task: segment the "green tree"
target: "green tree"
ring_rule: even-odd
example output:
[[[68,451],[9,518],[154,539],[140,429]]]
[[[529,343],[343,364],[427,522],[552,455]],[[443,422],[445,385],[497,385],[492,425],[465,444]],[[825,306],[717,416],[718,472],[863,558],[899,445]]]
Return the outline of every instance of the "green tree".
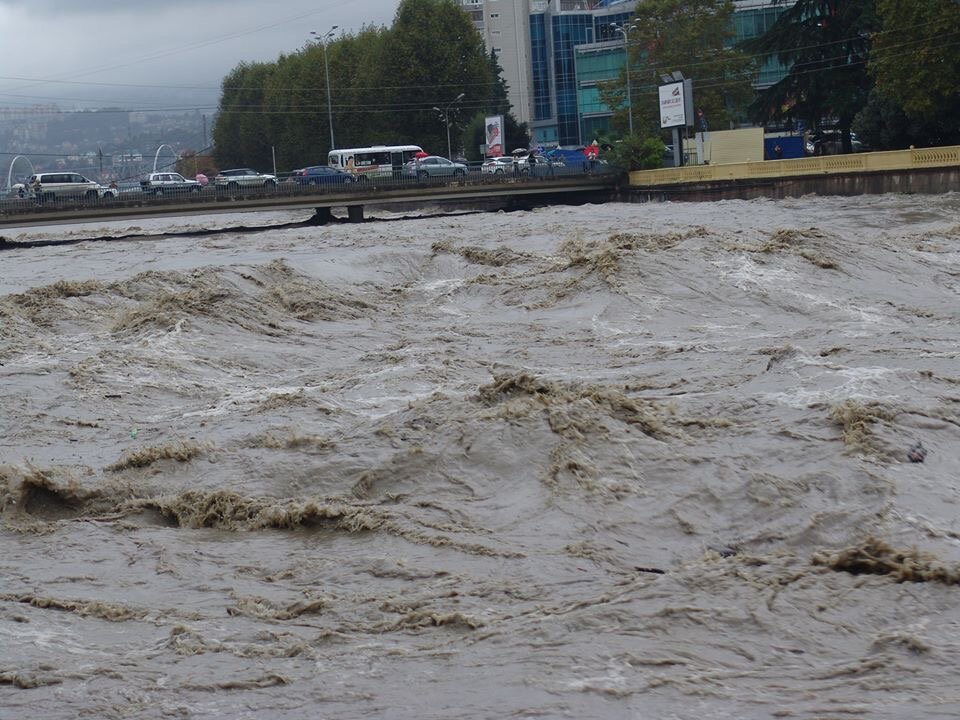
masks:
[[[704,112],[713,128],[727,127],[740,108],[746,107],[752,96],[751,84],[753,65],[751,58],[732,45],[734,34],[733,18],[734,4],[729,0],[647,0],[640,3],[630,23],[627,46],[630,63],[631,97],[634,129],[642,136],[659,133],[658,87],[661,75],[679,71],[693,80],[694,104]],[[625,133],[629,125],[626,97],[626,72],[622,71],[620,80],[602,84],[600,90],[601,98],[609,107],[620,108],[614,113],[613,126]]]
[[[928,123],[947,113],[955,119],[960,108],[960,52],[956,46],[960,36],[960,3],[955,0],[877,0],[877,11],[884,30],[875,35],[868,68],[875,80],[878,91],[898,105],[909,118]]]
[[[800,119],[816,130],[826,124],[834,125],[843,132],[844,151],[850,152],[850,126],[856,114],[867,102],[871,84],[866,68],[871,42],[871,34],[879,28],[874,0],[798,0],[785,10],[765,34],[742,44],[747,52],[773,55],[790,70],[784,78],[759,94],[752,107],[754,119],[762,122]],[[773,0],[784,4],[790,0]]]
[[[637,134],[625,136],[622,141],[615,143],[612,149],[604,156],[611,165],[626,171],[658,168],[663,166],[664,144],[658,137],[644,136]]]
[[[454,141],[460,137],[461,114],[470,114],[484,106],[489,98],[493,81],[483,43],[468,14],[453,0],[401,0],[392,27],[384,42],[379,63],[382,91],[379,105],[393,134],[383,142],[413,142],[440,154],[447,153],[447,130],[443,116],[432,108],[449,108],[450,134]],[[459,102],[452,102],[461,93],[465,94]]]
[[[921,147],[960,144],[960,125],[956,120],[960,111],[955,100],[951,106],[958,112],[947,111],[928,118],[909,114],[896,102],[874,88],[866,105],[857,115],[852,124],[852,128],[869,148],[875,150],[903,149],[911,145]]]
[[[263,168],[272,167],[268,132],[263,122],[264,96],[263,89],[267,78],[274,68],[266,63],[242,63],[225,77],[222,83],[222,93],[216,120],[212,132],[214,143],[214,154],[218,167],[225,168],[236,166],[253,165]]]
[[[384,144],[415,143],[437,152],[446,152],[447,130],[443,115],[432,108],[449,108],[450,136],[459,145],[463,118],[492,106],[500,107],[505,98],[505,87],[497,87],[482,40],[465,11],[453,0],[401,0],[392,28],[365,27],[356,35],[346,35],[326,44],[335,140],[338,147]],[[330,143],[324,47],[311,42],[297,52],[282,56],[274,63],[241,64],[224,78],[218,115],[213,130],[217,163],[222,167],[250,165],[262,169],[271,168],[275,151],[278,171],[325,162]]]

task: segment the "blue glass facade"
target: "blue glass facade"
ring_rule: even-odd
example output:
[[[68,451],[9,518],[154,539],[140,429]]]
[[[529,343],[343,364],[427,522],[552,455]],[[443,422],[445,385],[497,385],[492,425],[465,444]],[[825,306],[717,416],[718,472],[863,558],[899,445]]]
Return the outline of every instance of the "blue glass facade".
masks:
[[[550,55],[547,38],[547,29],[544,14],[535,14],[530,16],[531,52],[533,95],[533,120],[538,121],[549,120],[552,116],[552,109],[549,72],[549,59]]]
[[[576,14],[569,14],[552,17],[553,41],[553,56],[558,137],[561,145],[579,143],[579,115],[578,111],[575,62],[573,50],[575,46],[593,42],[593,19],[590,15]]]
[[[562,145],[574,145],[580,143],[580,110],[578,100],[578,86],[574,48],[579,45],[615,39],[619,36],[609,25],[627,23],[632,15],[631,11],[597,14],[588,10],[583,12],[563,12],[558,14],[538,13],[530,15],[531,56],[532,62],[534,135],[538,142],[558,143]],[[546,127],[542,123],[555,119],[556,127]]]

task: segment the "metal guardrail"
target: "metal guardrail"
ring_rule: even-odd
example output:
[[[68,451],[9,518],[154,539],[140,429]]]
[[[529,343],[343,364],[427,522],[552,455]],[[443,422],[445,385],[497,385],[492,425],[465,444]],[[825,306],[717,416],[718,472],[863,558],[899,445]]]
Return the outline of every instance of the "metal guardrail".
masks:
[[[403,198],[438,197],[449,199],[462,193],[466,198],[499,194],[525,193],[541,189],[548,192],[551,186],[568,188],[572,183],[602,186],[613,184],[621,174],[606,164],[587,165],[575,167],[535,167],[531,173],[483,173],[474,168],[464,176],[418,178],[401,175],[397,177],[365,178],[345,184],[303,185],[291,179],[284,179],[271,186],[229,189],[211,184],[198,191],[166,192],[158,195],[135,188],[120,188],[116,196],[95,199],[75,198],[46,199],[8,197],[0,200],[0,225],[33,224],[90,219],[107,219],[111,216],[185,214],[297,207],[376,204],[381,201],[398,202]]]
[[[803,158],[692,166],[629,172],[629,183],[631,187],[645,187],[661,185],[770,178],[852,173],[862,173],[942,167],[960,166],[960,146],[939,147],[893,151],[871,152]]]

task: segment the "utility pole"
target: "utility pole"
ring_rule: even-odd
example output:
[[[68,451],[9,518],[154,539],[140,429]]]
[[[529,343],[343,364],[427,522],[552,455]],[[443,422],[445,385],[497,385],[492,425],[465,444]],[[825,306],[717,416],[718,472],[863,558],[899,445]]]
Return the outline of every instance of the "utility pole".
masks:
[[[330,82],[329,69],[326,47],[327,41],[333,36],[334,32],[339,26],[334,24],[328,32],[321,36],[312,30],[310,34],[316,37],[320,43],[323,52],[326,86],[328,117],[330,140],[330,149],[333,150],[335,146]]]
[[[633,135],[633,121],[631,92],[630,71],[630,66],[631,62],[629,44],[629,32],[638,28],[634,23],[626,27],[610,24],[611,28],[622,35],[624,40],[626,81],[626,89],[628,109],[628,121],[629,133]]]
[[[446,132],[448,149],[448,153],[447,158],[452,160],[452,151],[450,131],[449,113],[453,105],[459,102],[465,95],[465,93],[461,93],[441,110],[439,107],[434,106],[432,109],[443,115],[446,128]]]

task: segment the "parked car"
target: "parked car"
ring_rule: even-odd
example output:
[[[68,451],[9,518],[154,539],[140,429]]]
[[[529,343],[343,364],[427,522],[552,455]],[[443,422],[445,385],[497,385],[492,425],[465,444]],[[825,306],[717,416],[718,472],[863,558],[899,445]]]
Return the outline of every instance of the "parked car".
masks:
[[[276,187],[277,179],[274,175],[262,173],[249,168],[223,170],[215,177],[214,181],[216,188],[225,188],[231,190],[254,187],[272,188]]]
[[[202,188],[201,184],[195,180],[190,180],[177,173],[170,172],[150,173],[147,179],[141,180],[140,185],[143,192],[159,195],[192,192],[199,192]]]
[[[535,154],[534,156],[526,155],[518,157],[516,163],[519,174],[524,175],[541,175],[551,174],[554,168],[563,166],[562,162],[555,163],[545,156],[541,154]]]
[[[300,185],[314,186],[325,185],[343,185],[350,184],[356,181],[355,177],[350,173],[339,169],[324,165],[318,165],[295,170],[291,174],[291,180]]]
[[[463,177],[469,172],[466,164],[454,162],[446,158],[438,156],[428,156],[417,160],[411,161],[405,164],[403,170],[403,175],[407,177],[425,178],[432,177]]]
[[[814,132],[809,135],[805,144],[805,152],[809,155],[834,155],[843,153],[842,132],[835,130]],[[863,143],[858,139],[856,133],[850,132],[851,152],[861,152],[865,150]]]
[[[40,202],[64,199],[77,199],[94,200],[106,197],[116,197],[116,191],[91,180],[77,173],[67,172],[51,172],[49,173],[38,173],[31,176],[27,184],[30,195]]]
[[[499,157],[488,158],[481,164],[481,173],[485,174],[506,175],[514,174],[516,169],[515,158],[511,156],[503,156]]]

